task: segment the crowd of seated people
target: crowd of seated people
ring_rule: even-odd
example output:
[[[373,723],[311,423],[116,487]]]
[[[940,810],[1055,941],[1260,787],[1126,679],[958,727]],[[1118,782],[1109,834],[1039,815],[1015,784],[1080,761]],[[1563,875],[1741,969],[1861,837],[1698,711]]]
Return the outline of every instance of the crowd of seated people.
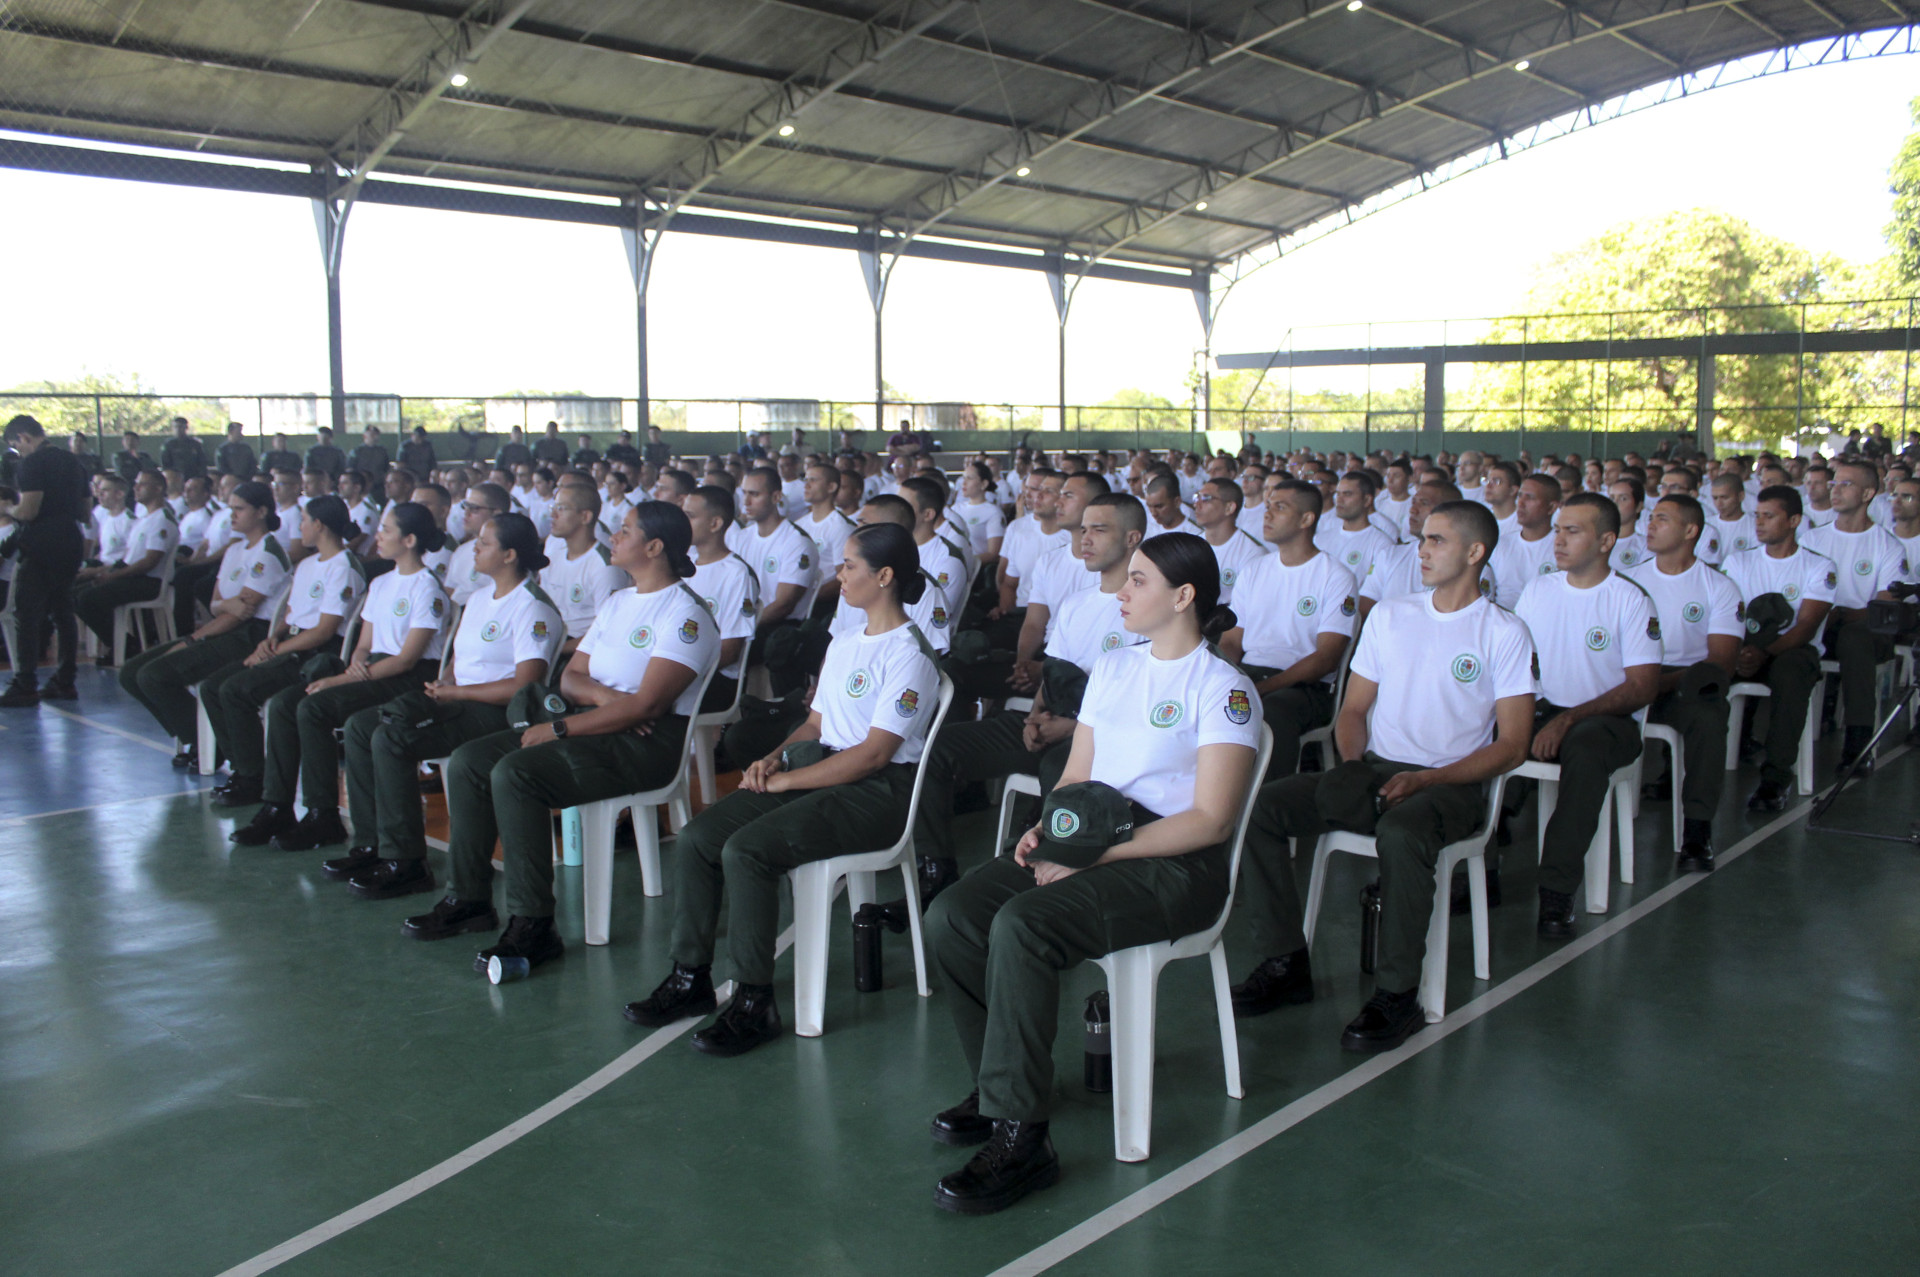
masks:
[[[1292,842],[1343,829],[1376,840],[1381,914],[1375,991],[1341,1034],[1349,1051],[1393,1049],[1425,1022],[1417,997],[1432,911],[1468,907],[1467,879],[1435,880],[1443,847],[1485,836],[1488,904],[1500,904],[1498,853],[1488,824],[1518,814],[1526,786],[1490,814],[1486,787],[1529,761],[1560,769],[1536,879],[1538,936],[1559,943],[1579,933],[1575,901],[1613,776],[1640,758],[1647,722],[1679,733],[1680,786],[1647,770],[1645,798],[1681,806],[1676,873],[1711,871],[1735,683],[1768,689],[1767,726],[1734,745],[1760,766],[1748,810],[1785,808],[1807,719],[1844,718],[1841,763],[1865,771],[1880,667],[1894,652],[1867,614],[1920,560],[1920,487],[1907,454],[1857,449],[1836,457],[1702,456],[1684,447],[1611,458],[1272,451],[971,454],[951,474],[911,430],[886,451],[770,449],[755,435],[736,452],[676,459],[659,434],[570,450],[552,422],[532,446],[516,430],[496,455],[442,463],[420,431],[390,458],[373,429],[349,457],[323,437],[301,456],[280,436],[257,457],[237,427],[209,462],[174,439],[155,466],[132,437],[97,477],[79,615],[103,636],[120,604],[157,598],[168,559],[180,638],[137,653],[118,674],[194,767],[202,713],[226,771],[211,801],[236,815],[235,845],[337,850],[319,867],[362,900],[440,894],[399,929],[416,941],[498,932],[474,960],[549,964],[566,950],[554,920],[553,811],[666,786],[683,770],[694,716],[743,704],[720,748],[739,785],[693,818],[673,844],[671,969],[623,1014],[641,1026],[711,1015],[692,1045],[723,1058],[773,1042],[784,1030],[773,983],[780,878],[804,863],[900,840],[917,771],[926,771],[913,837],[928,943],[974,1089],[931,1121],[936,1140],[983,1149],[936,1186],[936,1204],[964,1214],[999,1210],[1058,1176],[1048,1125],[1060,973],[1091,957],[1204,929],[1233,895],[1253,959],[1231,994],[1235,1015],[1257,1017],[1315,997]],[[972,786],[1017,774],[1038,778],[1040,817],[966,872],[953,817]],[[421,765],[442,760],[449,824],[444,888],[429,866]],[[1236,893],[1227,868],[1241,814],[1250,816]],[[928,739],[944,684],[958,692],[956,712]],[[505,926],[495,905],[494,845],[504,866]],[[1263,726],[1273,744],[1264,775],[1253,774]]]

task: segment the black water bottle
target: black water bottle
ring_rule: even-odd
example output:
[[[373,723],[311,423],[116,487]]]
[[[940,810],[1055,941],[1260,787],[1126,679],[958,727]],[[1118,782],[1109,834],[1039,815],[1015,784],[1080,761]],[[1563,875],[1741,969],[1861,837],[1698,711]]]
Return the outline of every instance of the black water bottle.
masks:
[[[1099,990],[1088,996],[1085,1012],[1085,1048],[1084,1081],[1088,1092],[1103,1094],[1112,1092],[1112,1069],[1109,996],[1105,990]]]
[[[881,905],[868,903],[855,912],[853,919],[853,948],[855,987],[858,992],[867,993],[880,991],[883,981],[881,938],[882,921],[880,915]]]
[[[1364,973],[1373,973],[1377,966],[1381,912],[1381,890],[1379,880],[1374,880],[1365,886],[1360,893],[1361,921],[1360,969]]]

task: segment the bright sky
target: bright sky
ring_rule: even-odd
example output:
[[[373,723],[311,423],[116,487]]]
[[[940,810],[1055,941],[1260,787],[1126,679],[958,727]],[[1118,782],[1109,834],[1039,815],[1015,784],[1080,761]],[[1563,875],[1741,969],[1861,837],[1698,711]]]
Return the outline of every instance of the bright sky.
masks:
[[[1793,72],[1660,106],[1497,163],[1339,232],[1248,279],[1220,312],[1217,351],[1269,350],[1284,344],[1289,327],[1495,315],[1519,308],[1534,265],[1617,222],[1692,206],[1717,207],[1813,250],[1863,260],[1881,253],[1888,165],[1909,127],[1908,101],[1920,93],[1920,60],[1892,58]],[[324,295],[314,223],[305,201],[0,170],[1,386],[92,371],[134,373],[167,393],[324,392],[327,383]],[[352,213],[343,281],[349,390],[414,395],[481,395],[528,389],[634,394],[633,296],[617,231],[368,205]],[[668,233],[649,292],[654,398],[784,397],[871,401],[871,310],[852,254]],[[887,306],[886,379],[917,400],[1053,403],[1056,373],[1053,309],[1041,274],[908,260],[896,270]],[[1201,330],[1186,291],[1091,281],[1079,292],[1068,328],[1068,401],[1089,404],[1136,386],[1181,402]],[[1301,344],[1363,344],[1359,331]]]

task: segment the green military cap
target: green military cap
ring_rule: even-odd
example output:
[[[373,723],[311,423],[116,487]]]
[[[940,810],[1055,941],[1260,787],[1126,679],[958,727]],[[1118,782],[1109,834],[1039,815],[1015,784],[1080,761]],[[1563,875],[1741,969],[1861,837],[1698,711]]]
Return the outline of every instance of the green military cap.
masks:
[[[1042,680],[1047,712],[1062,717],[1078,717],[1088,680],[1088,673],[1072,662],[1057,657],[1044,657],[1042,665]]]
[[[991,647],[985,632],[978,630],[964,630],[953,633],[948,659],[955,663],[963,665],[976,665],[988,659],[991,654]]]
[[[1675,690],[1677,696],[1683,699],[1712,699],[1725,695],[1728,689],[1729,677],[1722,668],[1709,662],[1703,661],[1684,669]]]
[[[1336,828],[1369,834],[1376,826],[1379,814],[1375,799],[1385,779],[1371,765],[1359,759],[1341,763],[1322,774],[1316,792],[1316,801],[1323,819]]]
[[[1774,642],[1784,630],[1791,628],[1797,611],[1784,596],[1776,592],[1769,592],[1743,604],[1740,614],[1745,623],[1746,643],[1764,648]]]
[[[536,724],[545,723],[567,716],[574,709],[552,685],[535,681],[516,690],[507,707],[507,719],[510,727],[521,730]]]
[[[1094,864],[1109,847],[1131,839],[1134,821],[1132,804],[1120,791],[1101,782],[1082,782],[1057,787],[1048,795],[1041,814],[1041,839],[1031,857],[1072,868],[1085,868]]]

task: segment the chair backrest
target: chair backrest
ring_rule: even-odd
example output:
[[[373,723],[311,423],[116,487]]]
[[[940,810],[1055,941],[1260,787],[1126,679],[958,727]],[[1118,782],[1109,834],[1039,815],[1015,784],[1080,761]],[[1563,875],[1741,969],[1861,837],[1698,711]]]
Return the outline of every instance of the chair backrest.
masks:
[[[693,729],[703,718],[697,711],[697,706],[703,702],[708,688],[716,675],[720,664],[717,647],[714,657],[696,677],[694,704],[696,708],[696,713],[689,718],[682,754],[681,771],[683,775],[690,759],[694,757],[696,746],[696,735]],[[736,705],[738,700],[738,687],[736,687]]]
[[[1352,633],[1344,649],[1336,674],[1332,712],[1332,723],[1337,724],[1343,707],[1350,671],[1351,663],[1359,642],[1364,619],[1356,616],[1356,622]]]
[[[736,681],[732,701],[726,709],[696,714],[689,725],[720,725],[729,723],[735,720],[743,696],[749,670],[745,661],[746,652],[742,650],[740,676]],[[714,669],[708,676],[707,682],[717,675],[719,666],[716,658]],[[705,696],[705,685],[702,689],[702,702]]]
[[[342,618],[339,632],[342,636],[341,659],[350,661],[357,641],[360,618],[368,592],[363,590],[357,599],[352,601]]]
[[[921,755],[915,766],[915,774],[902,838],[910,838],[914,829],[927,765],[933,751],[933,747],[955,696],[954,682],[943,672],[939,676],[939,696],[936,712],[928,724]]]
[[[1224,923],[1225,917],[1237,888],[1237,880],[1247,828],[1273,750],[1273,733],[1263,722],[1254,767],[1250,774],[1248,792],[1242,804],[1230,850],[1230,871],[1227,906],[1223,909],[1220,922]]]

